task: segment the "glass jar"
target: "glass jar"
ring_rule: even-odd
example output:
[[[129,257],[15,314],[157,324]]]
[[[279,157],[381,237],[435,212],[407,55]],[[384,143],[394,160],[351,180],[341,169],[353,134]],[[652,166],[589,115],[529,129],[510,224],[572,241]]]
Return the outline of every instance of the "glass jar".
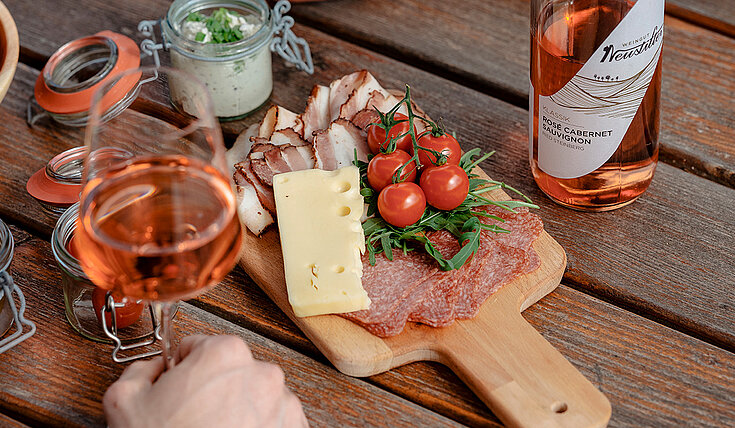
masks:
[[[40,204],[45,213],[53,219],[57,218],[73,204],[78,201],[81,190],[81,180],[83,163],[87,152],[86,147],[82,146],[67,150],[57,155],[48,162],[46,166],[31,176],[27,183],[27,190]]]
[[[0,275],[4,275],[12,259],[13,251],[13,238],[7,226],[0,219]],[[0,288],[0,338],[10,329],[14,318],[11,307],[11,301],[9,297],[5,295],[4,288]]]
[[[149,45],[153,52],[147,49],[145,40],[142,46],[144,53],[152,53],[158,63],[156,49],[165,48],[170,50],[170,56],[173,67],[187,72],[205,84],[211,92],[216,116],[223,120],[235,120],[246,116],[268,102],[273,86],[271,50],[275,50],[288,61],[295,63],[297,68],[313,74],[313,66],[308,45],[304,40],[295,36],[290,29],[293,24],[293,18],[283,16],[290,8],[290,2],[280,0],[272,11],[264,0],[175,0],[171,5],[164,19],[160,21],[163,41],[162,45]],[[207,15],[220,8],[224,8],[257,22],[259,28],[251,35],[237,42],[225,43],[202,43],[185,37],[182,28],[190,13],[197,12]],[[191,111],[189,91],[184,83],[174,81],[170,83],[172,105],[185,112]],[[151,36],[154,21],[144,21],[138,26],[144,34]]]
[[[153,338],[155,326],[154,319],[147,303],[137,302],[115,301],[115,324],[112,316],[108,313],[113,308],[106,306],[108,297],[105,291],[95,286],[84,273],[75,254],[74,239],[79,212],[79,204],[75,203],[59,219],[52,235],[51,241],[53,254],[60,268],[66,315],[69,324],[81,335],[91,340],[108,343],[117,342],[105,331],[105,327],[123,343]],[[100,313],[105,308],[105,324]]]
[[[140,64],[140,50],[133,40],[123,35],[109,31],[103,31],[96,34],[71,41],[59,48],[50,58],[37,78],[33,97],[29,103],[27,117],[28,125],[33,125],[42,115],[47,114],[57,122],[70,126],[80,127],[86,125],[93,93],[113,76],[122,71],[138,68]],[[104,102],[107,115],[112,115],[128,106],[136,96],[139,89],[139,76],[130,75],[114,84],[115,89]]]
[[[0,221],[0,354],[8,350],[33,335],[36,330],[35,324],[24,317],[26,304],[24,296],[7,271],[13,256],[14,242],[11,231],[1,219]],[[15,325],[15,330],[12,334],[7,332]]]

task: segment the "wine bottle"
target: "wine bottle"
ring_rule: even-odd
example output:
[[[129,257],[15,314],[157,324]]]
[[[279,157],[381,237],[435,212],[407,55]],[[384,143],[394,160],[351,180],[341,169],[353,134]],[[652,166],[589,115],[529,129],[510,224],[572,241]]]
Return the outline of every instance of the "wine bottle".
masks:
[[[529,143],[531,170],[538,186],[553,200],[565,206],[581,210],[602,211],[618,208],[634,201],[647,189],[653,177],[658,157],[659,113],[664,12],[664,0],[533,0],[531,7],[531,51],[529,117]]]

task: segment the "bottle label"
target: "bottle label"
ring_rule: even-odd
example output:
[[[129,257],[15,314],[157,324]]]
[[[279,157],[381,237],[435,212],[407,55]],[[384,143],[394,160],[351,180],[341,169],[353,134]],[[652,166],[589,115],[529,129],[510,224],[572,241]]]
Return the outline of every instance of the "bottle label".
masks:
[[[538,164],[540,169],[552,176],[564,179],[581,177],[596,170],[609,160],[618,148],[630,125],[642,101],[655,72],[661,52],[663,38],[664,0],[639,0],[573,78],[552,96],[539,96],[538,145]]]

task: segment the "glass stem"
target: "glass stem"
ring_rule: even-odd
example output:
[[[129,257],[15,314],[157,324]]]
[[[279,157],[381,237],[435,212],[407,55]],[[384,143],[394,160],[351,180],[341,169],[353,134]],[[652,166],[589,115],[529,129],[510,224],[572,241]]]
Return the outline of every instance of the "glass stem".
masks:
[[[161,302],[155,301],[150,304],[152,304],[157,317],[160,323],[160,331],[162,355],[164,362],[164,370],[168,370],[174,367],[175,363],[174,357],[173,330],[173,325],[171,317],[172,310],[175,303],[171,302]]]

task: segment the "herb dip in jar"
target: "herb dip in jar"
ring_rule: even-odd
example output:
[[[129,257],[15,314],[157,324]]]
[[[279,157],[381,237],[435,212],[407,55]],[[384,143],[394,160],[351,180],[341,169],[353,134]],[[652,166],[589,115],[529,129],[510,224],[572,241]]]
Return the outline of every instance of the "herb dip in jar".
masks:
[[[234,120],[244,117],[266,103],[272,91],[272,63],[270,45],[273,32],[273,23],[271,11],[264,0],[215,1],[175,0],[169,9],[166,18],[161,22],[164,36],[171,45],[171,61],[173,66],[194,76],[207,86],[212,96],[215,114],[222,120]],[[173,80],[169,82],[172,104],[185,112],[194,111],[194,105],[197,101],[185,82]]]

